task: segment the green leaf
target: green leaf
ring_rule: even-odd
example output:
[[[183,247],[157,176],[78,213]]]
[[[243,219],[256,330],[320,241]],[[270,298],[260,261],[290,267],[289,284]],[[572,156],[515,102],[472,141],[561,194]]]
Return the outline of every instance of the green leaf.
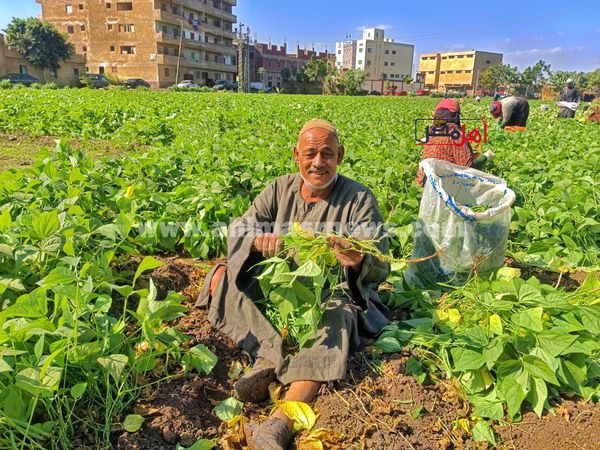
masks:
[[[4,359],[0,358],[0,373],[3,373],[13,371],[12,367],[7,363]]]
[[[391,336],[389,336],[377,340],[374,345],[381,350],[386,353],[394,353],[402,351],[402,347],[396,338]]]
[[[121,354],[116,354],[103,357],[97,358],[97,362],[104,367],[113,378],[117,384],[121,381],[122,374],[129,360],[128,356]]]
[[[530,391],[527,396],[528,401],[532,406],[535,413],[541,418],[544,409],[545,403],[548,397],[548,390],[545,381],[539,378],[531,377]]]
[[[214,440],[200,439],[195,442],[191,447],[184,447],[177,443],[176,450],[209,450],[213,449],[216,445],[216,443]]]
[[[541,348],[553,356],[558,356],[573,344],[573,342],[577,340],[577,336],[565,333],[564,331],[559,328],[553,328],[553,329],[544,331],[537,336],[537,339]]]
[[[53,287],[59,285],[65,285],[69,284],[74,283],[77,279],[74,273],[70,269],[63,267],[57,267],[50,272],[45,278],[38,282],[38,284],[44,287]]]
[[[243,403],[232,396],[216,405],[214,409],[215,414],[224,422],[228,422],[237,416],[241,414],[243,407]]]
[[[522,358],[523,362],[524,368],[531,376],[535,377],[540,378],[548,382],[558,386],[559,383],[553,370],[541,359],[535,356],[527,355]]]
[[[82,397],[85,392],[87,387],[87,383],[83,382],[84,383],[78,383],[72,386],[70,390],[71,395],[74,399],[78,399]]]
[[[42,213],[32,221],[33,236],[41,240],[48,238],[60,229],[60,223],[57,210],[53,210]]]
[[[492,429],[489,424],[485,421],[480,421],[473,427],[472,431],[473,439],[478,442],[488,442],[495,446],[496,444],[494,433]]]
[[[416,406],[410,413],[410,416],[415,420],[419,418],[424,408],[424,406],[422,405],[418,405],[420,406]]]
[[[503,404],[502,402],[485,402],[475,407],[472,413],[473,416],[481,417],[486,418],[498,420],[502,419],[504,415]]]
[[[133,280],[133,285],[142,273],[146,271],[155,269],[164,265],[164,263],[150,256],[146,256],[139,265],[137,269]]]
[[[538,304],[544,302],[544,298],[541,293],[539,289],[525,282],[519,289],[519,302],[523,304]]]
[[[194,367],[199,372],[203,372],[208,375],[217,363],[218,359],[204,344],[198,344],[187,352],[181,361],[186,369],[190,366]]]
[[[502,335],[503,333],[503,327],[501,319],[497,314],[492,314],[489,318],[489,327],[492,332],[497,335]]]
[[[310,277],[314,277],[322,275],[322,271],[318,264],[315,263],[312,259],[308,259],[308,260],[294,271],[290,273],[295,276]]]
[[[137,432],[143,424],[145,420],[141,415],[135,414],[130,414],[126,416],[126,417],[122,425],[125,430],[131,433]]]
[[[483,355],[473,350],[460,348],[455,347],[450,350],[454,362],[455,370],[462,371],[473,370],[481,368],[485,363],[485,359]]]
[[[537,307],[532,309],[528,309],[521,312],[512,316],[511,320],[517,325],[531,330],[537,332],[543,331],[543,322],[542,317],[544,311],[542,307]]]

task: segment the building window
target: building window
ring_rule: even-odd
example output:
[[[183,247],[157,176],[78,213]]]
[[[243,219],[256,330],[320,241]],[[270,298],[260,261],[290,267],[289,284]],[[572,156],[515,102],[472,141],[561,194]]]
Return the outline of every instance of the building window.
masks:
[[[167,7],[166,4],[161,4],[161,11],[165,12],[167,11]]]
[[[111,69],[112,72],[114,73],[118,72],[118,66],[112,66]]]
[[[367,53],[372,53],[372,48],[367,48]]]
[[[80,74],[80,72],[78,68],[74,68],[73,70],[74,76],[79,76]]]
[[[195,33],[191,32],[190,34],[190,38],[191,40],[195,40]]]
[[[389,54],[389,50],[385,50],[385,54],[388,55]]]
[[[120,53],[123,54],[135,54],[135,46],[121,46],[120,49]]]
[[[165,76],[169,77],[170,75],[170,70],[169,68],[165,68],[164,71]]]
[[[82,46],[82,50],[84,53],[87,52],[87,46],[83,45],[85,46]]]
[[[338,50],[337,53],[338,54],[342,54],[342,50]]]
[[[110,46],[109,50],[111,51],[109,52],[115,52],[115,46]]]
[[[99,72],[100,74],[104,74],[105,72],[105,67],[103,66],[99,66]]]
[[[465,73],[472,73],[472,70],[465,70]]]
[[[392,54],[395,55],[396,54],[396,50],[392,50]]]
[[[388,66],[388,62],[386,62],[388,61],[384,62],[384,66]]]
[[[109,9],[111,9],[112,5],[110,2],[107,2],[106,4],[106,8]]]
[[[110,30],[108,31],[113,30],[113,25],[111,24],[107,24],[107,29]]]
[[[486,64],[491,64],[491,61],[490,60],[486,60]]]
[[[119,32],[125,32],[129,33],[130,32],[134,32],[134,24],[122,24],[124,25],[119,25]]]
[[[450,55],[449,58],[449,59],[453,59],[456,57],[454,55]]]
[[[20,65],[19,68],[19,73],[22,74],[27,74],[28,72],[27,65]]]
[[[371,74],[370,73],[366,73],[366,77],[369,78],[370,78]]]
[[[75,33],[75,28],[74,30],[73,25],[67,25],[67,33],[71,34]]]
[[[362,59],[361,61],[360,59],[358,62],[358,65],[362,65],[363,63]]]
[[[67,14],[71,14],[73,11],[73,6],[71,4],[67,4],[66,3],[65,8]]]
[[[82,4],[78,4],[78,8],[80,11],[84,9],[84,5]]]
[[[395,66],[395,62],[391,62],[391,66]]]
[[[120,11],[132,11],[133,9],[133,3],[131,2],[120,2],[122,3],[117,3],[117,10]]]
[[[360,52],[358,53],[362,53],[363,52],[363,48],[361,46],[358,51]]]
[[[85,25],[80,25],[80,31],[85,31],[86,29]]]

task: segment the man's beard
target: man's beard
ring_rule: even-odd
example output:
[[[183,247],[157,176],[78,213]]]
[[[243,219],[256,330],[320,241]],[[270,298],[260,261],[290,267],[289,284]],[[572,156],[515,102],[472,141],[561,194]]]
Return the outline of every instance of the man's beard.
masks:
[[[337,172],[328,182],[323,185],[319,186],[314,185],[308,181],[305,177],[301,175],[302,179],[305,184],[310,190],[317,191],[324,190],[328,188],[334,183],[337,181],[338,176]]]

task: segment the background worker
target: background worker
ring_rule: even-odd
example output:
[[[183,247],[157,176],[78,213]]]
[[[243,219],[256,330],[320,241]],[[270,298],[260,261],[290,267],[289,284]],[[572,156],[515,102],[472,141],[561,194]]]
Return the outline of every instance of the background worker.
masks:
[[[527,122],[529,115],[530,107],[528,102],[525,98],[514,96],[509,96],[500,100],[496,100],[491,103],[489,110],[494,119],[500,118],[499,125],[501,128],[510,127],[526,127]]]
[[[424,149],[422,155],[421,160],[431,158],[445,161],[462,166],[469,167],[480,168],[488,162],[493,161],[495,154],[490,150],[483,155],[479,156],[474,153],[468,141],[464,139],[460,146],[451,136],[432,136],[424,145]],[[449,132],[460,128],[460,107],[458,103],[455,99],[444,99],[437,104],[434,113],[434,120],[433,127],[438,128],[447,126]],[[425,181],[425,177],[420,168],[414,182],[424,187]]]
[[[569,78],[567,79],[565,87],[560,95],[558,105],[560,109],[558,116],[558,118],[574,118],[577,109],[579,105],[580,99],[580,95],[579,91],[575,86],[573,80]]]

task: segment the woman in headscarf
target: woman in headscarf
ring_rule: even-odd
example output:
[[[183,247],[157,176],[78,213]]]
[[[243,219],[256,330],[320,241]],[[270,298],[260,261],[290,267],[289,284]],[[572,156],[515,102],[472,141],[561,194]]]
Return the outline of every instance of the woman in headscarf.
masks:
[[[431,158],[445,161],[462,166],[479,168],[489,161],[493,161],[495,154],[490,150],[483,155],[477,157],[474,153],[468,141],[462,139],[462,144],[458,143],[450,136],[433,136],[424,144],[424,148],[421,160]],[[444,99],[437,104],[434,113],[434,121],[433,126],[436,128],[448,127],[448,134],[455,130],[461,130],[460,126],[460,107],[458,103],[455,99]],[[420,168],[414,181],[423,187],[425,183],[425,177]]]
[[[497,101],[493,101],[490,106],[489,110],[495,120],[496,119],[500,118],[499,124],[501,128],[510,127],[520,127],[525,128],[526,126],[529,114],[530,108],[528,101],[524,98],[515,96],[509,96]]]

